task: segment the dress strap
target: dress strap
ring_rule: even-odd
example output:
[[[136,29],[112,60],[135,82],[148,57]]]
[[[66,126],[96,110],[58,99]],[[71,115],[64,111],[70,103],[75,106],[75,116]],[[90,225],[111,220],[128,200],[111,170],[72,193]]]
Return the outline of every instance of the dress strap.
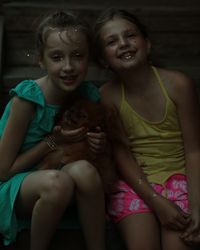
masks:
[[[160,86],[164,95],[168,101],[169,99],[169,97],[167,92],[164,86],[162,79],[161,79],[157,69],[156,67],[152,66],[152,69]]]

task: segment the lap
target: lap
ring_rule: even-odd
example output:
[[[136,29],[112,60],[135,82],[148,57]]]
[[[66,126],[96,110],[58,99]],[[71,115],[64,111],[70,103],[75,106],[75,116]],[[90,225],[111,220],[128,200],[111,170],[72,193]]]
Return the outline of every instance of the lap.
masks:
[[[173,249],[180,250],[191,250],[183,242],[180,238],[178,233],[174,231],[169,231],[162,229],[160,224],[153,212],[145,203],[140,196],[136,194],[132,188],[123,181],[119,180],[116,186],[115,192],[110,196],[108,207],[108,213],[112,220],[116,222],[121,232],[126,244],[130,244],[128,249],[136,249],[142,247],[145,249],[160,249],[161,245],[163,250]],[[175,175],[170,178],[166,181],[165,185],[153,184],[152,183],[152,187],[159,193],[164,196],[171,201],[175,203],[182,209],[187,212],[188,206],[188,197],[186,181],[185,176]]]
[[[57,170],[53,169],[49,170],[39,170],[31,172],[25,177],[21,184],[15,204],[16,210],[18,214],[22,214],[25,215],[27,211],[29,216],[30,215],[33,207],[38,198],[41,194],[43,192],[49,193],[52,192],[58,188],[62,188],[64,194],[68,190],[72,190],[76,184],[80,182],[80,180],[87,179],[90,174],[87,173],[96,171],[92,165],[88,162],[84,160],[80,160],[66,165],[61,169]],[[93,173],[91,176],[94,177]]]
[[[32,209],[35,203],[42,194],[43,192],[47,192],[47,193],[56,189],[56,185],[59,186],[63,186],[63,188],[71,187],[73,184],[70,177],[65,173],[59,170],[39,170],[37,171],[31,172],[30,174],[26,176],[22,182],[16,199],[15,206],[17,214],[22,214],[26,216],[31,215]]]
[[[100,177],[100,176],[96,168],[89,162],[85,160],[78,160],[80,161],[73,162],[68,164],[64,166],[63,167],[61,170],[66,173],[70,175],[68,176],[71,176],[75,183],[79,185],[81,183],[92,179],[92,180],[96,182]]]
[[[62,180],[68,180],[68,178],[67,174],[59,170],[39,170],[37,171],[31,172],[30,174],[25,177],[21,185],[21,189],[20,192],[26,193],[30,192],[34,192],[33,191],[37,193],[37,191],[44,187],[48,186],[52,184],[57,180],[61,181]]]
[[[152,212],[151,208],[148,207],[143,200],[128,184],[121,180],[118,180],[115,184],[115,191],[109,196],[108,203],[108,214],[113,221],[117,223],[122,219],[129,215],[141,213]],[[186,179],[184,175],[174,175],[168,179],[164,185],[156,184],[151,184],[155,191],[163,196],[173,202],[186,212],[188,211],[188,199],[187,186]]]

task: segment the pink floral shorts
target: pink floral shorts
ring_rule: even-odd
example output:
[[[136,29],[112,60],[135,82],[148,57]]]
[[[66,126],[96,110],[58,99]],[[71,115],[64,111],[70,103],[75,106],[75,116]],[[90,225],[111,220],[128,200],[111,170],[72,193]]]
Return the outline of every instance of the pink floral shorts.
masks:
[[[110,219],[117,223],[118,222],[125,217],[129,215],[138,213],[153,212],[144,202],[133,190],[130,186],[123,181],[119,179],[115,184],[115,191],[109,196],[108,209],[108,215]],[[180,207],[183,211],[188,212],[188,196],[187,187],[186,176],[181,174],[177,174],[170,177],[163,185],[157,184],[151,184],[155,191],[168,199],[172,201]]]

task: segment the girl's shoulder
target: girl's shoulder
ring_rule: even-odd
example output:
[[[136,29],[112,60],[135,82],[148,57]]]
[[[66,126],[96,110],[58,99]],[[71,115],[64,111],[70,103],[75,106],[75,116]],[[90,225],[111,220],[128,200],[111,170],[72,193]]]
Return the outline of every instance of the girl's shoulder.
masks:
[[[9,93],[11,97],[17,96],[21,98],[38,104],[42,106],[44,106],[45,100],[43,93],[40,87],[35,80],[24,80],[18,84],[13,88],[11,89]]]
[[[187,85],[187,84],[192,82],[191,78],[185,73],[181,71],[168,69],[161,68],[157,68],[158,72],[159,72],[160,76],[163,81],[167,81],[174,85],[183,85],[181,86]]]
[[[172,100],[176,101],[177,98],[182,95],[186,95],[186,93],[188,93],[192,91],[196,88],[194,83],[190,77],[186,74],[183,72],[176,70],[171,70],[158,68],[159,73],[162,80],[169,95],[172,99]]]

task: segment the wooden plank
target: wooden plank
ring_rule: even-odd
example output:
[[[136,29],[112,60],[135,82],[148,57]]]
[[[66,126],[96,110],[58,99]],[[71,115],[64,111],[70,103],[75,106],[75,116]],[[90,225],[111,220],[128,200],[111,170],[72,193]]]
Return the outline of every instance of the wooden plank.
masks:
[[[21,6],[31,6],[38,5],[42,6],[47,5],[55,5],[53,6],[60,5],[65,6],[67,5],[68,7],[73,6],[78,6],[84,8],[103,8],[116,6],[114,7],[119,8],[134,8],[132,7],[139,8],[144,8],[148,6],[152,7],[153,8],[158,8],[158,6],[161,8],[173,8],[182,7],[189,8],[192,6],[198,6],[199,2],[199,0],[178,0],[174,1],[162,0],[163,1],[155,0],[148,1],[144,0],[134,0],[134,4],[132,1],[128,0],[119,1],[113,0],[93,0],[95,1],[87,0],[67,0],[69,1],[63,0],[31,0],[11,0],[7,1],[5,0],[4,2],[4,6],[14,7]]]
[[[179,10],[173,10],[171,9],[167,11],[165,9],[160,12],[156,10],[150,10],[144,11],[133,9],[129,11],[136,13],[147,26],[150,31],[171,31],[196,32],[200,31],[200,19],[199,17],[200,9],[185,9],[181,11]],[[22,7],[17,9],[11,10],[10,9],[6,10],[5,15],[6,28],[10,31],[14,30],[25,31],[30,30],[34,30],[37,24],[42,17],[48,13],[54,11],[54,8],[50,9],[46,7],[47,8],[24,8]],[[100,10],[93,10],[95,9],[90,10],[86,9],[87,10],[79,10],[81,17],[85,18],[89,23],[93,23],[98,15]],[[55,9],[59,9],[58,7]]]

